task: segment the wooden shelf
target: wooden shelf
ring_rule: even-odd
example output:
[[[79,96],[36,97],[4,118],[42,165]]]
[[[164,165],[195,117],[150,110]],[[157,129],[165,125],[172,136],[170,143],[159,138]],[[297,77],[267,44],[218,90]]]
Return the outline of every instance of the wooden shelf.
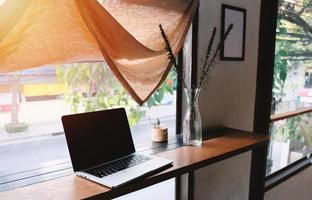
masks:
[[[161,172],[150,177],[139,180],[128,184],[120,188],[112,189],[102,186],[74,175],[70,175],[65,177],[37,184],[0,193],[0,199],[76,199],[93,198],[110,199],[132,192],[169,179],[197,169],[247,151],[252,150],[268,143],[269,139],[267,136],[252,133],[244,131],[234,130],[225,130],[222,134],[222,136],[204,141],[202,147],[198,148],[189,146],[185,146],[157,154],[155,155],[157,156],[170,159],[174,161],[173,166]]]
[[[301,108],[294,111],[279,114],[271,115],[270,119],[272,123],[273,122],[281,120],[292,117],[299,115],[306,114],[312,112],[312,108],[310,107],[308,108]]]

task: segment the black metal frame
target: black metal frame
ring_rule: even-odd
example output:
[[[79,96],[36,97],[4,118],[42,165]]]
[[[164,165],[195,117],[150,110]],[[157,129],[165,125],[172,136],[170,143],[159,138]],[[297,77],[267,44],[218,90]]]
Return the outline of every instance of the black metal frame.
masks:
[[[192,27],[192,63],[191,80],[191,87],[193,87],[197,86],[197,79],[198,61],[198,33],[199,15],[199,9],[197,9],[196,13],[193,20]]]
[[[228,9],[238,11],[242,13],[244,17],[243,18],[243,32],[242,51],[242,56],[240,57],[229,57],[225,55],[224,54],[224,47],[225,43],[224,42],[221,46],[220,53],[220,60],[227,61],[244,61],[245,57],[245,48],[246,30],[246,14],[247,10],[242,8],[237,7],[225,4],[222,4],[221,11],[221,37],[223,37],[227,28],[226,26],[225,28],[225,13],[226,9]]]
[[[300,159],[282,168],[277,171],[272,173],[266,177],[265,187],[265,191],[267,191],[273,188],[279,184],[287,180],[298,173],[310,166],[312,165],[312,159],[308,157],[309,155],[310,154],[306,154]],[[277,121],[293,117],[296,117],[293,115],[289,115],[277,120],[271,120],[271,124]],[[309,111],[305,112],[303,112],[295,116],[301,116],[308,113],[312,113]]]
[[[278,0],[268,1],[262,0],[261,5],[261,12],[260,25],[259,40],[258,63],[257,75],[256,96],[254,116],[254,125],[253,130],[255,132],[269,136],[270,124],[271,106],[272,96],[273,76],[275,53],[275,47],[276,27],[278,7]],[[251,179],[257,179],[261,185],[250,185],[250,195],[249,199],[263,199],[264,193],[290,178],[310,166],[311,166],[311,161],[305,157],[268,176],[265,177],[267,153],[268,147],[265,149],[263,148],[257,152],[255,152],[255,159],[252,160],[251,173]]]
[[[269,191],[270,190],[276,186],[302,171],[308,167],[312,166],[312,162],[310,158],[304,157],[283,168],[266,177],[265,190],[265,191]]]
[[[198,48],[198,26],[199,12],[199,8],[197,8],[192,24],[192,59],[191,80],[191,87],[197,86],[197,68]],[[182,96],[183,98],[182,91],[183,93],[181,85],[178,91],[180,91],[180,94],[177,93],[177,121],[176,126],[177,134],[181,133],[182,125],[182,105],[183,101]],[[177,200],[181,199],[181,177],[179,176],[175,178],[175,199]],[[192,187],[188,187],[189,189],[188,194],[188,198],[191,199],[193,194]],[[178,59],[179,63],[183,63],[183,50],[180,54]],[[192,179],[188,179],[190,182],[187,184],[193,184]],[[193,175],[191,174],[187,174],[191,176]],[[179,65],[182,66],[184,65]]]
[[[192,59],[191,80],[191,87],[196,87],[197,85],[197,70],[198,46],[198,25],[199,11],[197,8],[192,24]],[[182,84],[177,84],[177,88],[176,115],[176,134],[181,134],[182,126],[182,115],[183,93],[183,89],[181,85]],[[182,73],[182,67],[184,67],[183,62],[183,57],[185,56],[182,49],[178,57],[178,62],[181,67],[177,73]],[[178,83],[182,80],[178,79]],[[179,77],[177,78],[181,77],[183,76],[177,76]]]
[[[183,87],[181,83],[182,82],[181,77],[183,77],[182,72],[183,74],[183,68],[182,70],[183,64],[183,58],[184,56],[183,49],[182,49],[179,54],[178,57],[178,65],[181,66],[178,70],[177,73],[178,73],[177,78],[177,82],[178,82],[177,86],[176,101],[176,134],[181,134],[182,126],[182,108],[183,100],[182,102],[183,92]]]
[[[269,135],[271,105],[272,94],[273,78],[274,55],[275,49],[276,20],[277,18],[278,0],[273,0],[271,1],[261,0],[260,21],[259,39],[257,76],[256,89],[256,94],[254,116],[254,124],[253,131],[260,134]],[[254,154],[251,165],[251,175],[250,190],[249,199],[254,200],[263,199],[264,195],[266,165],[268,146],[265,146],[252,153]]]

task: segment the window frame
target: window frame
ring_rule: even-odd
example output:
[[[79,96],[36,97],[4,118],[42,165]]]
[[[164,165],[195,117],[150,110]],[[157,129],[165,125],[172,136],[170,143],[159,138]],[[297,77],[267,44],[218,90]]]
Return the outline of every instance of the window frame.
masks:
[[[312,164],[312,160],[310,157],[310,153],[307,154],[307,155],[296,161],[292,163],[291,163],[284,167],[268,175],[266,175],[266,185],[265,187],[267,191],[280,183],[284,181],[308,167]],[[301,115],[312,113],[312,107],[306,107],[308,108],[303,108],[297,109],[294,111],[271,115],[270,120],[270,124],[283,120],[298,116],[303,116]]]
[[[266,192],[270,190],[281,183],[287,180],[298,173],[312,165],[312,163],[308,156],[306,157],[304,157],[296,161],[277,171],[267,176],[266,177],[265,190]]]
[[[271,115],[270,120],[271,123],[286,119],[297,116],[299,116],[310,113],[312,112],[312,107],[303,107],[305,108],[300,108],[293,111],[287,112],[284,113]]]
[[[253,131],[265,135],[270,136],[270,125],[273,120],[277,121],[277,119],[281,120],[299,114],[305,114],[312,111],[308,110],[297,111],[290,113],[285,113],[281,115],[271,115],[271,109],[272,97],[274,66],[275,53],[276,31],[278,7],[278,1],[268,1],[262,0],[261,3],[260,24],[259,37],[258,62],[256,88],[256,94],[254,116],[254,124]],[[267,148],[255,153],[255,158],[252,162],[251,171],[251,175],[256,179],[263,180],[265,184],[263,188],[257,189],[256,186],[251,186],[250,192],[252,193],[256,192],[263,197],[265,192],[285,181],[310,166],[311,166],[311,161],[308,156],[301,159],[267,176],[265,174],[267,159],[267,155],[269,147],[268,145]]]
[[[7,174],[0,174],[0,192],[14,189],[16,188],[34,184],[41,182],[63,177],[69,175],[73,174],[72,166],[71,161],[66,159],[67,160],[53,160],[48,163],[50,164],[43,163],[35,168],[29,168],[21,170],[11,172]],[[143,144],[139,144],[135,145],[139,152],[143,152],[147,154],[153,154],[158,153],[172,149],[177,148],[182,146],[181,130],[182,120],[182,96],[183,91],[181,85],[181,80],[177,79],[176,104],[176,135],[172,136],[169,136],[169,142],[166,144],[154,144],[149,141],[144,142]],[[183,48],[177,58],[180,66],[184,66],[183,63]],[[182,73],[182,69],[178,69],[177,73]],[[64,132],[58,133],[57,134],[64,134]]]

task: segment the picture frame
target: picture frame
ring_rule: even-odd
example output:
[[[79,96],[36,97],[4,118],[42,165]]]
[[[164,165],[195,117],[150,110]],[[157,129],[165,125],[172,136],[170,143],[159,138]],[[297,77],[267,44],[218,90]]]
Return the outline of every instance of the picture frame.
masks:
[[[220,60],[229,61],[244,61],[245,59],[245,48],[246,26],[246,14],[247,10],[246,9],[233,6],[225,4],[222,4],[221,15],[221,36],[223,36],[228,27],[231,23],[233,24],[233,28],[227,38],[221,46],[220,53]]]

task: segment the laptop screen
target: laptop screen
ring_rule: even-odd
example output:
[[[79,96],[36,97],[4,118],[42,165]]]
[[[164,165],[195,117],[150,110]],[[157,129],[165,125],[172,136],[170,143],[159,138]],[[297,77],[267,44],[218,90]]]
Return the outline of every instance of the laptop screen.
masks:
[[[125,109],[121,108],[119,109],[115,109],[100,111],[78,114],[63,116],[62,118],[63,126],[71,158],[74,171],[78,171],[99,165],[104,163],[130,154],[135,152],[134,146],[128,122]]]

